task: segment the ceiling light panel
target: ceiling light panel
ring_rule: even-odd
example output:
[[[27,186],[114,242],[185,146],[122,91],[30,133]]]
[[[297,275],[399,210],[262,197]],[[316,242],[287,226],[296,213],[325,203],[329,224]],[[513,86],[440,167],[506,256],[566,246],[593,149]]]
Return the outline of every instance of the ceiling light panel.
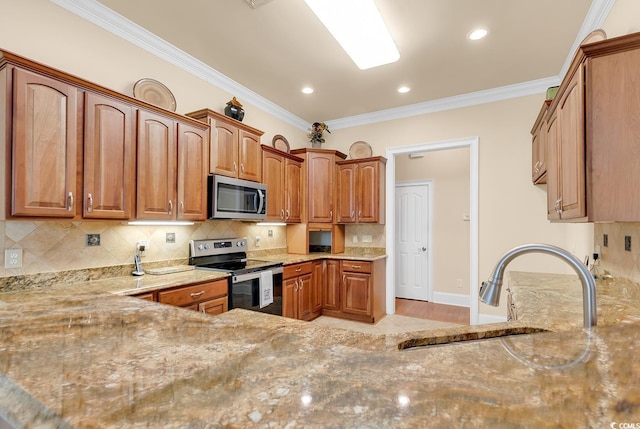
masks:
[[[373,0],[304,0],[358,67],[363,70],[397,61],[400,56],[396,46]]]

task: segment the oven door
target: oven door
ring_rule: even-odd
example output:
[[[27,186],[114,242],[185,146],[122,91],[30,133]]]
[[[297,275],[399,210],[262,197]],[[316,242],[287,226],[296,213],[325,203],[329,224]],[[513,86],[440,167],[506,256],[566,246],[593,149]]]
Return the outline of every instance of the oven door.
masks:
[[[282,307],[282,276],[283,270],[281,266],[271,269],[273,276],[273,303],[272,303],[260,309],[260,284],[261,272],[259,271],[245,274],[233,275],[230,280],[231,281],[229,299],[229,309],[235,308],[239,308],[277,315],[282,316],[283,312]]]

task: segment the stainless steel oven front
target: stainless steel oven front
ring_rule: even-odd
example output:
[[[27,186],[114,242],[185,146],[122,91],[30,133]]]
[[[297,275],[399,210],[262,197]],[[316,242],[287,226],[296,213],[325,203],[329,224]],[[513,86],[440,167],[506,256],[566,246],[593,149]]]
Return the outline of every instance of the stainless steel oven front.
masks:
[[[282,291],[283,267],[275,267],[267,270],[272,273],[273,293],[273,302],[261,308],[260,301],[261,282],[264,270],[230,276],[229,299],[229,309],[236,308],[246,309],[271,314],[282,316],[283,312],[282,303]]]

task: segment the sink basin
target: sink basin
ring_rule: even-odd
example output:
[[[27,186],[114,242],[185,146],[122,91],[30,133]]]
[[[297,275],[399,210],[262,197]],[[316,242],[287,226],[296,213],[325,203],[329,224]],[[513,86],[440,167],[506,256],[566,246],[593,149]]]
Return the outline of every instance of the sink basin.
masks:
[[[399,350],[404,350],[419,347],[443,345],[447,344],[474,341],[501,337],[519,335],[530,334],[544,332],[548,332],[546,329],[518,326],[516,327],[504,327],[482,330],[475,330],[471,329],[465,332],[438,333],[437,335],[413,338],[400,342],[397,346]]]

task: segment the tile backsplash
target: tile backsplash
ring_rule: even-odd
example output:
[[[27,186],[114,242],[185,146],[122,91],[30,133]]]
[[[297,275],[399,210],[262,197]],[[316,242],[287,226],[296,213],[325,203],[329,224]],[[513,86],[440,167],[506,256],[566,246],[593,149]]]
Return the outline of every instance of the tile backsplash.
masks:
[[[133,263],[133,257],[136,250],[136,243],[141,240],[146,240],[149,245],[142,258],[142,263],[171,260],[183,260],[189,257],[188,244],[190,239],[240,237],[248,237],[249,250],[279,248],[286,248],[286,228],[277,226],[258,226],[253,223],[229,221],[209,221],[189,226],[132,226],[110,221],[101,222],[91,221],[70,222],[42,221],[0,221],[0,249],[22,249],[22,268],[4,268],[4,263],[0,264],[0,277],[120,265]],[[100,246],[87,246],[86,234],[100,234]],[[174,234],[174,243],[167,243],[167,234]],[[260,237],[258,246],[255,237]]]
[[[601,252],[601,259],[599,269],[600,272],[607,272],[615,277],[621,277],[636,282],[640,282],[640,223],[596,223],[594,229],[594,242],[595,246],[600,246]],[[630,245],[630,250],[625,250],[625,244]],[[605,244],[605,234],[606,236],[606,247]]]
[[[133,226],[111,221],[81,221],[77,222],[51,221],[0,221],[0,248],[4,250],[9,249],[22,249],[22,268],[4,268],[4,263],[0,264],[0,277],[114,266],[132,264],[137,242],[145,239],[148,243],[148,247],[142,258],[143,265],[152,262],[178,260],[185,260],[189,257],[188,245],[189,239],[247,237],[250,251],[286,249],[286,228],[279,226],[259,226],[254,223],[230,221],[209,221],[189,226]],[[346,246],[385,248],[385,225],[352,225],[346,227]],[[87,246],[87,234],[100,234],[100,246]],[[167,234],[173,234],[173,243],[167,242]],[[353,243],[353,236],[357,236],[357,243]]]

